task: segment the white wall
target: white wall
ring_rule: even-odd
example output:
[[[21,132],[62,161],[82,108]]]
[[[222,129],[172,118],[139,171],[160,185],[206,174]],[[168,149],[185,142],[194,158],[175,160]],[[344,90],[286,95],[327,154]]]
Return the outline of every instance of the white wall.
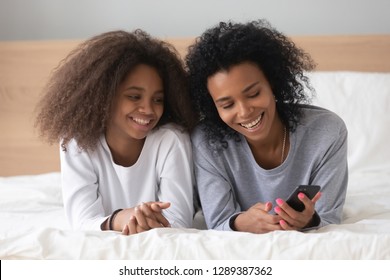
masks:
[[[197,36],[204,30],[223,20],[246,21],[261,18],[267,18],[273,26],[288,35],[339,34],[390,34],[390,0],[0,0],[0,40],[61,39],[83,39],[104,32],[115,29],[132,30],[136,28],[141,28],[153,35],[162,37]]]

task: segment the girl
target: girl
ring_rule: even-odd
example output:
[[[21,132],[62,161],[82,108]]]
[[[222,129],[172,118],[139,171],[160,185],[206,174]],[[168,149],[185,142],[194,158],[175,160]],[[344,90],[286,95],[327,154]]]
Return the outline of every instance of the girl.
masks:
[[[278,230],[302,230],[340,222],[346,191],[348,177],[347,162],[347,131],[344,122],[333,113],[325,109],[307,105],[308,97],[304,91],[304,86],[310,87],[304,71],[313,69],[314,65],[309,56],[293,44],[290,40],[263,21],[257,21],[244,24],[222,23],[206,31],[189,50],[186,61],[190,77],[190,92],[200,119],[200,124],[192,135],[195,169],[198,192],[208,228],[262,233]],[[288,205],[285,201],[297,185],[321,185],[321,192],[311,199],[301,192],[298,196],[305,208],[301,213]]]
[[[183,128],[190,129],[193,123],[187,91],[186,74],[176,50],[169,44],[153,38],[140,29],[130,33],[123,31],[108,32],[89,39],[72,52],[54,73],[47,86],[47,91],[40,104],[40,111],[36,122],[42,135],[46,136],[51,143],[61,141],[61,150],[60,154],[63,196],[66,215],[73,227],[80,229],[95,229],[120,231],[124,234],[133,234],[160,227],[191,227],[193,215],[193,176],[191,147],[188,133]]]

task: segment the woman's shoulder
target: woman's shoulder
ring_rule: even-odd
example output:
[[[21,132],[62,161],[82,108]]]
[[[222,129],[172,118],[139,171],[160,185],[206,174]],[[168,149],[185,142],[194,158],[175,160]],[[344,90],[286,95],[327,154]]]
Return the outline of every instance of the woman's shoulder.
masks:
[[[339,142],[339,141],[343,142],[347,139],[348,135],[347,127],[341,117],[340,117],[335,113],[325,108],[320,107],[316,106],[311,106],[307,105],[302,108],[303,110],[303,116],[300,123],[297,128],[296,133],[298,139],[312,139],[309,141],[314,141],[315,145],[320,145],[317,143],[323,143],[327,142],[330,143]]]
[[[221,139],[217,137],[212,134],[209,128],[206,123],[200,123],[194,130],[191,134],[191,140],[193,148],[198,151],[202,151],[216,157],[223,156],[228,156],[233,151],[242,149],[246,142],[243,136],[237,133],[226,135]]]
[[[190,136],[193,143],[194,144],[198,144],[206,141],[206,133],[204,127],[206,126],[203,124],[199,124],[199,125],[195,127]]]
[[[199,148],[203,149],[206,148],[211,150],[215,150],[220,144],[222,142],[218,139],[212,138],[206,124],[202,123],[201,123],[195,127],[190,136],[191,137],[191,141],[193,146],[198,149]],[[228,141],[223,141],[226,142]]]
[[[324,130],[329,131],[335,131],[346,130],[346,126],[342,118],[334,112],[328,109],[322,107],[311,105],[302,105],[303,117],[301,123],[302,125]]]

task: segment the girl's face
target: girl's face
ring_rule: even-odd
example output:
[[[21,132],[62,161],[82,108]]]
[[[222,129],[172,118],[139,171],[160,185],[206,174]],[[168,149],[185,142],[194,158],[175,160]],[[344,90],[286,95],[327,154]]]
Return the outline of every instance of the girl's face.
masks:
[[[122,137],[136,139],[144,139],[147,135],[156,125],[162,116],[164,107],[164,99],[163,82],[156,69],[150,66],[144,64],[140,64],[131,71],[120,85],[117,91],[114,102],[111,120],[107,132],[114,133],[116,137]]]
[[[228,126],[245,136],[248,141],[261,141],[267,138],[270,132],[274,122],[279,120],[276,111],[275,99],[270,85],[264,74],[257,65],[249,62],[245,62],[240,64],[233,66],[227,71],[221,71],[208,78],[207,86],[221,118]]]

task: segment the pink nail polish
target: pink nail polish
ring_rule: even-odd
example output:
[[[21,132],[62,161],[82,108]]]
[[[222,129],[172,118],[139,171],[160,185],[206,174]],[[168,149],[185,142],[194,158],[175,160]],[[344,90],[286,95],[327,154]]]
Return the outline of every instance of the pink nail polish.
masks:
[[[280,207],[276,206],[274,209],[274,210],[276,213],[280,213],[281,209]]]
[[[284,202],[282,199],[278,198],[279,199],[276,199],[277,204],[281,206]]]
[[[299,193],[298,196],[301,200],[302,199],[304,198],[304,194],[303,193]]]

